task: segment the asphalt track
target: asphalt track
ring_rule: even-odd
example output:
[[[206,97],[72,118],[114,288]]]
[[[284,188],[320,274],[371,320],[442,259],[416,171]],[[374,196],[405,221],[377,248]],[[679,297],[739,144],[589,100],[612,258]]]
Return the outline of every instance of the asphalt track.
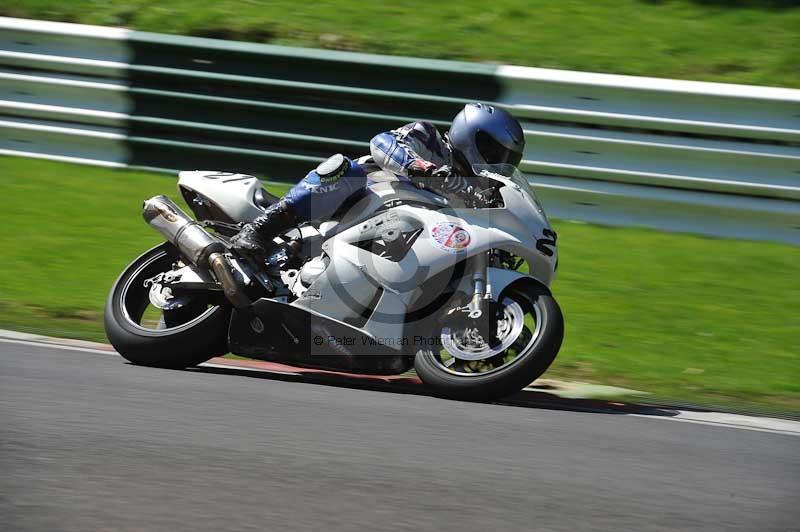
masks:
[[[571,411],[568,404],[467,404],[419,395],[266,376],[256,377],[210,368],[180,372],[130,366],[114,355],[0,341],[0,527],[4,530],[371,530],[543,530],[563,531],[726,530],[779,531],[800,530],[800,436],[673,421],[648,416]]]

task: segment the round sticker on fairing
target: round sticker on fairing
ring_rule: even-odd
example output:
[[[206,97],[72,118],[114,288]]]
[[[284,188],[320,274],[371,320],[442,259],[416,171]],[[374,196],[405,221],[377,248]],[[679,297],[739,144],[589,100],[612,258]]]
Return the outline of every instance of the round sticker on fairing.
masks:
[[[430,232],[434,245],[439,248],[451,252],[456,252],[464,250],[470,244],[471,237],[468,231],[462,227],[454,223],[448,222],[440,222],[431,228]]]

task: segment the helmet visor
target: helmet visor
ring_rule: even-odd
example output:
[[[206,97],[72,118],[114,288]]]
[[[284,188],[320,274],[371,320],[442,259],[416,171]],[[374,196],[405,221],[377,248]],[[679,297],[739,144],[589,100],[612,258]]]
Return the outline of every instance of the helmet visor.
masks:
[[[508,148],[499,143],[490,135],[483,131],[479,131],[475,137],[477,149],[487,164],[510,164],[514,166],[518,166],[522,159],[522,152],[516,151]]]

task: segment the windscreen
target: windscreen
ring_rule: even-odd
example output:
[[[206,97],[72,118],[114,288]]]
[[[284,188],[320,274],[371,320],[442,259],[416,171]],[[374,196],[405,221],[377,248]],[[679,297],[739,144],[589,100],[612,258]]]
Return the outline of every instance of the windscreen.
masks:
[[[475,175],[492,179],[502,182],[507,185],[512,185],[523,193],[540,211],[542,210],[535,193],[529,182],[527,177],[515,166],[510,164],[494,164],[490,165],[484,164],[478,164],[471,166]]]

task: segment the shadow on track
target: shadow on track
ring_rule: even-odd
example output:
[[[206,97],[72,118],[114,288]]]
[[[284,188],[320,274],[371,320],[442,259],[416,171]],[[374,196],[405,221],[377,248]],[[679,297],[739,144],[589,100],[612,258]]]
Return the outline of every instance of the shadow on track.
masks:
[[[425,396],[434,396],[413,378],[396,380],[368,379],[332,373],[315,373],[287,374],[267,372],[232,366],[228,368],[217,366],[213,367],[199,366],[185,371],[232,375],[242,377],[329,386],[389,393]],[[665,417],[672,417],[678,415],[678,411],[670,408],[606,400],[564,398],[543,390],[525,390],[491,404],[513,407],[624,415],[632,414]]]

